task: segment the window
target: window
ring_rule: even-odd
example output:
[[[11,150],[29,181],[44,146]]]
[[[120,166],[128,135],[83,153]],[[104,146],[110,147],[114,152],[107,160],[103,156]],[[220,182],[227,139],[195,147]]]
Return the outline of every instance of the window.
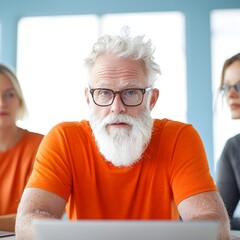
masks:
[[[161,68],[162,74],[157,87],[160,87],[160,98],[153,111],[153,117],[163,118],[165,117],[186,122],[186,88],[185,41],[184,16],[178,12],[161,13],[111,14],[98,17],[93,15],[83,16],[39,17],[30,17],[24,18],[19,22],[18,41],[17,73],[25,96],[29,112],[28,118],[19,124],[31,130],[45,134],[55,124],[62,121],[76,121],[88,118],[88,107],[85,102],[84,89],[86,85],[86,76],[83,67],[83,60],[88,54],[92,45],[100,34],[105,33],[119,33],[122,26],[127,25],[129,26],[133,35],[138,34],[144,34],[151,39],[156,47],[156,59]]]
[[[157,86],[160,90],[159,100],[153,110],[152,116],[156,118],[168,118],[186,122],[187,108],[186,97],[186,71],[185,48],[185,27],[184,16],[178,12],[168,12],[166,13],[147,13],[125,14],[119,14],[105,15],[103,18],[103,32],[110,33],[108,32],[117,33],[122,26],[128,25],[132,31],[132,34],[145,34],[146,36],[151,38],[156,48],[155,54],[156,60],[159,64],[161,69],[162,75],[159,80]]]
[[[17,73],[23,90],[29,113],[28,117],[21,125],[25,126],[27,129],[42,133],[48,132],[52,126],[59,122],[82,119],[87,117],[88,108],[85,102],[84,93],[84,88],[86,85],[85,76],[82,65],[85,58],[91,48],[92,42],[96,41],[98,34],[98,19],[94,16],[75,16],[71,17],[35,17],[23,18],[19,24],[17,64]]]

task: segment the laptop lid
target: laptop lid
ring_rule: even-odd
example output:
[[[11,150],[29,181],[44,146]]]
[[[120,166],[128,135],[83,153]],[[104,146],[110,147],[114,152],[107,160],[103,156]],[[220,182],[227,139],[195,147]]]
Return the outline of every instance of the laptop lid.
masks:
[[[149,240],[194,240],[201,240],[205,239],[212,240],[216,240],[218,231],[218,223],[210,221],[192,222],[162,221],[145,221],[141,220],[137,221],[129,220],[124,221],[118,220],[108,221],[110,220],[86,220],[74,221],[52,220],[33,220],[33,232],[36,240],[67,240],[65,239],[74,240],[121,240],[126,239]]]
[[[9,236],[13,236],[16,234],[14,232],[4,231],[0,231],[0,238],[6,237]]]

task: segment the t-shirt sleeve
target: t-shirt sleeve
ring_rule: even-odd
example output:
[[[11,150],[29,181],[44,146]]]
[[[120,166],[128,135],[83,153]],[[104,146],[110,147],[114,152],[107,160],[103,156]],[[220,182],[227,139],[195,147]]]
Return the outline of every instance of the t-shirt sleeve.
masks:
[[[173,191],[174,198],[177,204],[183,200],[191,196],[199,193],[208,191],[217,190],[216,186],[210,172],[208,163],[204,147],[201,139],[197,131],[190,125],[186,125],[179,129],[177,135],[175,143],[173,147],[173,151],[172,156],[169,167],[170,171],[170,180]]]
[[[33,171],[26,187],[29,188],[40,188],[56,194],[63,198],[67,201],[70,194],[72,181],[71,175],[70,160],[69,158],[71,157],[67,152],[69,143],[65,140],[64,133],[63,129],[57,125],[45,136],[40,145],[35,161]]]

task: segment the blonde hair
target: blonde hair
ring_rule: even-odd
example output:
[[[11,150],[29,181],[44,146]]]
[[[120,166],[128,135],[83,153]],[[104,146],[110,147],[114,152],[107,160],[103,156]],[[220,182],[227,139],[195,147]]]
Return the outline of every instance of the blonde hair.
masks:
[[[1,64],[0,65],[0,74],[5,75],[11,82],[16,92],[19,99],[20,103],[19,109],[18,109],[16,117],[16,121],[18,120],[22,120],[27,113],[27,109],[25,101],[20,84],[16,75],[13,70],[9,69],[11,68],[5,65]]]

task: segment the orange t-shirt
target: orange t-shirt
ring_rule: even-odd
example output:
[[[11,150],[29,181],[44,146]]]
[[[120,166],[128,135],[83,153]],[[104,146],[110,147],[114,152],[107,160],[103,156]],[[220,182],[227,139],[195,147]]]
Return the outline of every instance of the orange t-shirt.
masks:
[[[205,152],[203,145],[198,133],[191,125],[163,119],[154,121],[152,137],[148,146],[144,152],[141,160],[130,167],[116,167],[106,161],[100,153],[93,137],[92,131],[87,121],[62,123],[54,127],[44,139],[37,154],[33,172],[28,183],[27,187],[40,188],[56,194],[68,201],[68,219],[173,219],[173,204],[175,206],[183,200],[195,194],[217,189],[210,174]]]
[[[33,168],[33,164],[38,147],[43,137],[43,135],[25,130],[25,132],[23,136],[20,140],[14,147],[9,150],[5,152],[0,152],[0,215],[12,214],[17,212],[17,207],[21,196],[25,186]]]

